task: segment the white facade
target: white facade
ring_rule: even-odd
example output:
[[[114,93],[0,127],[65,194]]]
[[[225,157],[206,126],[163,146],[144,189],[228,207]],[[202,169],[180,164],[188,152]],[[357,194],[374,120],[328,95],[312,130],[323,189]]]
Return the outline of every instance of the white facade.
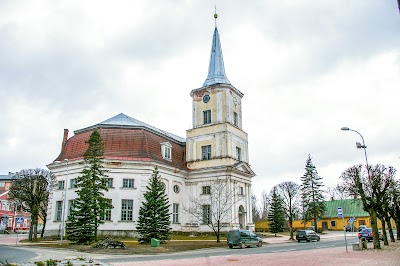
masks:
[[[203,201],[205,205],[210,204],[215,180],[224,180],[227,185],[229,211],[223,221],[226,230],[237,228],[245,228],[254,229],[251,210],[251,178],[255,175],[249,165],[248,141],[247,135],[242,128],[242,93],[231,85],[225,74],[217,29],[215,29],[208,77],[202,88],[191,91],[193,126],[187,133],[186,140],[164,131],[155,128],[122,114],[91,127],[76,131],[72,138],[68,139],[68,130],[64,131],[63,147],[58,159],[47,166],[56,176],[60,188],[53,191],[49,202],[46,235],[61,235],[63,220],[67,220],[69,202],[77,197],[76,189],[72,180],[78,177],[83,169],[81,149],[91,130],[96,128],[103,129],[102,134],[108,139],[106,128],[127,136],[134,135],[142,139],[139,146],[134,139],[126,138],[117,145],[106,144],[104,166],[107,171],[110,186],[104,197],[111,199],[113,208],[105,218],[105,223],[99,226],[99,233],[130,236],[134,235],[139,212],[149,180],[155,167],[157,167],[169,199],[172,231],[213,231],[202,218],[194,215],[189,211],[194,205],[194,199]],[[134,149],[140,149],[134,157],[123,145],[129,145]],[[149,132],[146,136],[136,132]]]

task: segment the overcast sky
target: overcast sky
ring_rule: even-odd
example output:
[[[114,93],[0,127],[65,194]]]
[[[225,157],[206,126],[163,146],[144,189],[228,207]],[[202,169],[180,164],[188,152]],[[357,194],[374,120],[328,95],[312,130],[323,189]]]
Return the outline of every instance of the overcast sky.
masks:
[[[359,131],[365,139],[369,162],[395,166],[399,170],[400,162],[400,18],[396,0],[295,0],[217,1],[213,0],[91,1],[66,1],[42,0],[30,1],[2,0],[0,4],[0,175],[26,168],[44,168],[56,158],[60,151],[64,127],[72,131],[101,122],[120,113],[183,137],[192,126],[191,113],[192,100],[189,94],[191,90],[201,87],[207,75],[214,23],[214,5],[217,4],[218,24],[227,77],[243,94],[243,128],[249,135],[250,165],[257,175],[253,180],[253,189],[257,196],[283,181],[300,182],[309,153],[326,186],[336,186],[340,174],[348,167],[365,161],[364,152],[356,149],[355,142],[362,142],[357,133],[341,131],[341,127],[346,126]]]

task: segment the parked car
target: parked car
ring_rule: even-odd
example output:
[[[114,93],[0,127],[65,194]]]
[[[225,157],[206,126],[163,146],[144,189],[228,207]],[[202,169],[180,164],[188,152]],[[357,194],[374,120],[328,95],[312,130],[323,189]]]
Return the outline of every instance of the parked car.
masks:
[[[240,246],[240,248],[243,248],[253,246],[261,247],[263,242],[261,238],[259,237],[253,232],[249,230],[238,229],[236,230],[231,230],[228,232],[227,243],[229,247],[229,248],[233,248],[235,246]]]
[[[298,230],[296,234],[296,239],[299,243],[302,240],[304,240],[308,242],[313,241],[313,240],[320,241],[320,237],[315,231],[311,230]]]
[[[365,228],[361,230],[358,234],[358,236],[359,240],[360,238],[364,238],[368,241],[372,241],[373,239],[373,233],[372,228]]]
[[[367,228],[367,226],[365,225],[360,225],[358,229],[358,232],[362,231],[362,230]]]
[[[351,225],[347,225],[345,228],[345,231],[348,232],[353,232],[351,231],[356,232],[357,230],[357,228]]]

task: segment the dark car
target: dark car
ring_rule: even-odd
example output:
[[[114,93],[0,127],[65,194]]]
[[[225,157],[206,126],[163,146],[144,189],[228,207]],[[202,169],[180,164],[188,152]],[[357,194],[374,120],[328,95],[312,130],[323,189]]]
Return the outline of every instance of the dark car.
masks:
[[[367,228],[367,226],[365,225],[360,225],[358,229],[358,232],[361,232],[362,230]]]
[[[351,225],[347,225],[345,228],[345,231],[348,232],[356,232],[357,230],[357,228]]]
[[[372,241],[373,239],[373,232],[371,228],[364,228],[366,229],[362,229],[358,234],[358,238],[361,239],[359,238],[364,238],[368,241]]]
[[[299,242],[303,240],[309,242],[314,240],[319,241],[320,241],[320,237],[315,231],[311,230],[298,230],[296,234],[296,240]]]
[[[229,248],[233,248],[235,246],[240,246],[240,248],[246,248],[244,247],[254,246],[261,247],[263,242],[261,238],[256,235],[256,234],[249,230],[238,229],[236,230],[231,230],[228,232],[227,243],[229,247]]]

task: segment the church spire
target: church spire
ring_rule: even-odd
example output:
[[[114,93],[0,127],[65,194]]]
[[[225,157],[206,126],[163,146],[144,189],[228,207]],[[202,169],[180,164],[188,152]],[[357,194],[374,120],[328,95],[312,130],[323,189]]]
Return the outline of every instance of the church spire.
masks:
[[[216,84],[231,84],[225,74],[224,63],[218,30],[216,24],[213,36],[212,46],[210,59],[207,79],[204,81],[203,87],[210,86]],[[218,16],[215,12],[214,17],[216,21]]]

